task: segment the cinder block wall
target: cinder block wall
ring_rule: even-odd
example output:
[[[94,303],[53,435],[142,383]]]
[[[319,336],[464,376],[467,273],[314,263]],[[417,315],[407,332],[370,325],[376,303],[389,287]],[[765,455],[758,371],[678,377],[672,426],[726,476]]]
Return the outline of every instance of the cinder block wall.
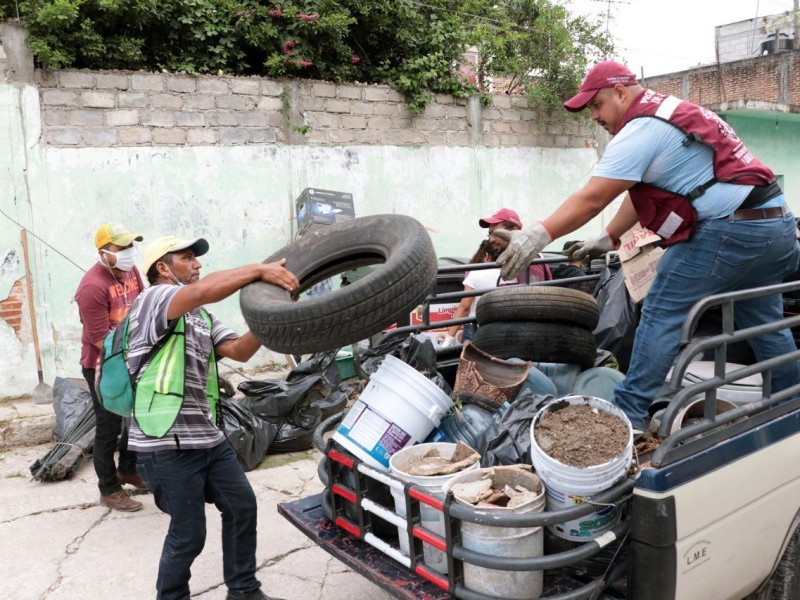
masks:
[[[484,106],[477,95],[465,101],[438,94],[421,115],[413,115],[404,107],[403,96],[385,85],[341,84],[311,81],[278,81],[261,78],[202,76],[134,72],[66,70],[54,72],[36,72],[41,98],[44,140],[53,147],[171,146],[229,146],[259,144],[281,144],[327,146],[348,145],[526,147],[565,148],[589,148],[594,144],[593,129],[584,121],[548,117],[531,109],[524,98],[504,95],[491,96],[489,106]]]

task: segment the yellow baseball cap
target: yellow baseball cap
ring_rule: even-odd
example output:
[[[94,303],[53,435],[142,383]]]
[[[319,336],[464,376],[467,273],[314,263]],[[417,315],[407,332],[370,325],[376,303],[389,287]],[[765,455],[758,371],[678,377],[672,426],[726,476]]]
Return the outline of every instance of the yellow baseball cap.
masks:
[[[136,241],[140,242],[143,241],[143,236],[136,234],[130,232],[125,226],[118,222],[109,222],[101,226],[97,231],[95,235],[95,245],[98,250],[107,244],[112,243],[118,246],[127,246]]]
[[[143,272],[147,273],[154,264],[167,254],[184,250],[190,249],[194,252],[195,256],[201,256],[208,252],[209,248],[208,242],[203,238],[199,238],[192,240],[185,240],[171,235],[158,238],[149,244],[145,249],[144,255]]]

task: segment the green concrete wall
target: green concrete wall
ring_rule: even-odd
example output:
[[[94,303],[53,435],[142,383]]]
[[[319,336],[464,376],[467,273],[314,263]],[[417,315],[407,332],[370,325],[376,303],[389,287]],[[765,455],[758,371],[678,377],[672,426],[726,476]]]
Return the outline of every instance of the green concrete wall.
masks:
[[[764,112],[758,112],[759,117],[740,115],[726,115],[725,120],[730,124],[752,152],[778,175],[783,177],[783,186],[787,202],[796,215],[800,215],[800,170],[798,166],[800,143],[800,116],[777,113],[773,116]]]

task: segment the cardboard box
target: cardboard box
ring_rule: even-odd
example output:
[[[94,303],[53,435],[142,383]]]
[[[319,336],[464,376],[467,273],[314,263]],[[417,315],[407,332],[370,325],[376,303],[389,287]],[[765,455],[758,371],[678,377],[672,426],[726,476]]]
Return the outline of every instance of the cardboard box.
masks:
[[[355,219],[353,196],[349,193],[313,188],[306,188],[296,200],[297,231],[301,235],[335,223]]]
[[[627,289],[634,302],[639,303],[644,299],[656,275],[656,268],[665,250],[655,244],[662,240],[658,235],[649,230],[641,227],[638,223],[621,237],[618,252]]]

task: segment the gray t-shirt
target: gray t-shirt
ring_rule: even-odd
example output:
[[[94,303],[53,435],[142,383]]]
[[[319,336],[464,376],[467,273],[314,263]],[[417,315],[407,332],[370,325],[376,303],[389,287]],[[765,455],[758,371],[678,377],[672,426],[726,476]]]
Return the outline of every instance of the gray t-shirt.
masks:
[[[134,415],[131,420],[128,446],[131,451],[148,452],[172,449],[197,449],[214,447],[224,440],[224,435],[211,419],[209,406],[206,397],[206,389],[211,343],[215,346],[238,336],[209,313],[212,324],[211,332],[199,309],[185,314],[185,368],[184,401],[176,420],[165,436],[160,438],[148,437],[141,431]],[[130,372],[134,373],[155,344],[169,331],[171,323],[167,322],[167,311],[173,296],[181,288],[176,285],[156,285],[148,288],[140,294],[130,311],[130,337],[127,361]],[[146,364],[139,371],[139,375],[143,374]]]

